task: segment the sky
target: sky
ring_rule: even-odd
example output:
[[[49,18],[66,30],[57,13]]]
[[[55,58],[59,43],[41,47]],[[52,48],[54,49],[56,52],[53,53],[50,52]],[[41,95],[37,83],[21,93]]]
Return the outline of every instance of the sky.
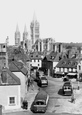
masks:
[[[74,43],[78,42],[78,43],[82,42],[82,0],[0,0],[0,43],[4,43],[8,35],[9,39],[9,43],[10,45],[14,45],[15,43],[15,33],[17,24],[18,24],[19,30],[21,34],[21,41],[23,40],[22,35],[24,31],[24,27],[26,24],[27,30],[30,36],[30,24],[33,19],[34,12],[35,12],[38,23],[39,21],[40,27],[40,37],[41,39],[46,38],[51,38],[55,39],[56,42],[74,42]]]

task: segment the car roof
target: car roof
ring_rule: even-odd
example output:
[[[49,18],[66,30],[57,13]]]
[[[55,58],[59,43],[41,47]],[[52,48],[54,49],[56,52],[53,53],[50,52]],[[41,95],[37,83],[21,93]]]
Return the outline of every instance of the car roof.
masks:
[[[41,79],[47,79],[45,76],[41,76]]]
[[[71,85],[71,82],[69,81],[67,81],[63,84],[66,85]]]
[[[42,90],[40,91],[39,91],[35,98],[35,100],[46,100],[48,94],[44,91]]]

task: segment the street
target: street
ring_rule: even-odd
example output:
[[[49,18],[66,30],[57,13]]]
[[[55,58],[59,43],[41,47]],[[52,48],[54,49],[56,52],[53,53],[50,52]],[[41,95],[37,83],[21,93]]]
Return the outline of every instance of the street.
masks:
[[[48,77],[48,83],[49,83],[47,87],[43,88],[41,88],[41,89],[46,91],[49,95],[50,96],[48,105],[46,113],[38,113],[36,114],[39,115],[61,115],[65,114],[66,115],[66,113],[68,114],[72,114],[71,115],[73,114],[73,110],[72,113],[69,112],[71,111],[67,112],[67,111],[67,109],[65,113],[65,110],[63,107],[63,105],[67,106],[68,107],[70,108],[71,106],[71,101],[70,103],[71,97],[72,96],[63,96],[61,88],[62,88],[63,83],[64,83],[62,79],[57,79],[50,77]],[[36,113],[31,113],[33,112],[26,110],[28,111],[19,112],[15,112],[17,113],[13,112],[12,115],[35,115]],[[75,89],[76,87],[77,89],[77,82],[72,82]],[[7,113],[7,114],[4,113],[3,115],[11,115],[11,113]],[[80,89],[82,89],[82,84],[80,81]],[[76,113],[79,114],[79,112]],[[67,105],[64,104],[69,104]]]
[[[63,78],[58,79],[50,77],[48,77],[48,81],[49,81],[48,87],[42,89],[44,90],[48,93],[50,97],[48,106],[47,111],[47,112],[56,113],[57,112],[58,113],[59,112],[60,113],[62,109],[62,105],[66,103],[64,102],[68,103],[68,101],[71,106],[71,101],[70,103],[71,99],[71,96],[63,96],[62,91],[62,89],[61,89],[64,83],[62,79]],[[75,81],[71,80],[74,90],[74,92],[79,90],[77,90],[78,83]],[[81,82],[79,83],[80,89],[82,89],[82,83]],[[75,96],[78,97],[78,95]],[[57,110],[61,109],[60,110],[60,111]]]
[[[29,112],[15,112],[17,113],[13,112],[15,113],[11,113],[1,114],[4,115],[36,115],[36,112],[35,114],[31,112],[27,111]],[[37,113],[37,115],[73,115],[75,114],[63,113],[51,113],[47,112],[45,113]],[[76,114],[74,115],[78,115],[80,114]]]
[[[50,97],[48,106],[47,111],[48,112],[50,112],[55,113],[56,109],[60,106],[58,103],[58,99],[69,99],[72,97],[70,96],[63,96],[62,91],[62,89],[61,89],[63,85],[64,82],[59,80],[60,81],[55,81],[55,78],[50,78],[52,79],[48,78],[49,80],[48,79],[49,82],[48,87],[42,89],[44,90],[48,93]],[[53,81],[53,79],[54,79],[54,80]]]

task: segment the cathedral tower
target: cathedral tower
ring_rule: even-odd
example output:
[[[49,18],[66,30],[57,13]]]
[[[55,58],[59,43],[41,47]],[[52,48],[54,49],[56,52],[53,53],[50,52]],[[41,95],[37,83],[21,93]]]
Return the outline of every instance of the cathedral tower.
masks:
[[[28,34],[27,29],[25,24],[23,35],[23,41],[26,41],[28,36]]]
[[[26,53],[27,47],[28,46],[27,43],[28,38],[27,40],[28,35],[27,28],[26,30],[26,26],[25,24],[23,35],[23,48],[25,51]]]
[[[34,13],[33,20],[34,21],[32,21],[30,26],[31,32],[32,46],[36,41],[37,40],[39,39],[39,33],[40,35],[39,30],[39,21],[38,23],[35,15]]]
[[[17,24],[15,35],[15,45],[19,46],[20,44],[20,34],[19,29]]]

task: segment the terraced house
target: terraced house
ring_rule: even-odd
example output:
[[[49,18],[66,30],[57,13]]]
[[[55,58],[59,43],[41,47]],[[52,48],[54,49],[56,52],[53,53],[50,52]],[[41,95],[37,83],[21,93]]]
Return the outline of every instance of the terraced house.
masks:
[[[81,74],[82,68],[82,60],[80,59],[81,60],[77,59],[63,59],[60,61],[59,62],[56,66],[55,69],[55,73],[56,77],[61,76],[67,75],[71,77],[74,77],[72,76],[77,77],[77,73],[80,72]]]
[[[33,53],[29,55],[30,61],[30,65],[33,67],[41,68],[42,66],[42,55],[39,54],[35,52],[36,53]]]

